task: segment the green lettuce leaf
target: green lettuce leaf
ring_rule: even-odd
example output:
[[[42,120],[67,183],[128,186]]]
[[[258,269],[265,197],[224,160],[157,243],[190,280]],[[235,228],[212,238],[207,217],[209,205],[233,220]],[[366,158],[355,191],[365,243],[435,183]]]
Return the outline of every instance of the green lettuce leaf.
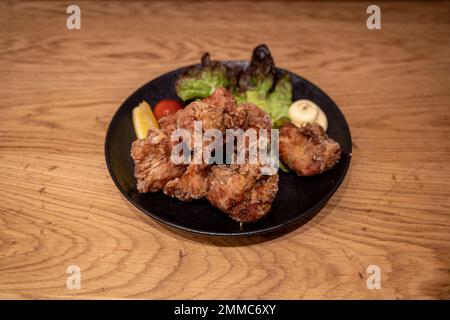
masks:
[[[272,120],[274,127],[281,126],[285,121],[289,121],[288,111],[292,101],[292,86],[289,75],[285,73],[277,82],[273,91],[265,95],[261,94],[261,90],[254,89],[246,91],[244,95],[235,96],[238,102],[239,103],[248,102],[256,105],[268,113]]]
[[[228,87],[229,83],[229,80],[227,76],[227,68],[220,63],[215,61],[211,63],[208,52],[202,58],[202,63],[201,67],[194,67],[189,69],[177,79],[175,88],[178,96],[184,101],[191,100],[197,98],[204,98],[210,96],[218,87]]]

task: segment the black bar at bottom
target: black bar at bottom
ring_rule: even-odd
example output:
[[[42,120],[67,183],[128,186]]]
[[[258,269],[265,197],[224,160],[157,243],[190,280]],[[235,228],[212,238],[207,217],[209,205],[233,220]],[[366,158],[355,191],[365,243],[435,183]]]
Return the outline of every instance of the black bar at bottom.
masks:
[[[87,300],[4,300],[0,304],[2,314],[8,314],[8,310],[17,318],[24,313],[36,316],[56,316],[60,319],[78,317],[83,320],[86,316],[98,316],[103,318],[110,315],[127,319],[169,319],[174,320],[183,319],[307,319],[312,315],[316,317],[325,316],[357,316],[361,319],[371,316],[381,317],[392,316],[392,312],[397,312],[403,316],[410,314],[417,315],[421,312],[429,316],[431,311],[441,315],[448,311],[449,301],[385,301],[308,301],[286,300],[139,300]]]

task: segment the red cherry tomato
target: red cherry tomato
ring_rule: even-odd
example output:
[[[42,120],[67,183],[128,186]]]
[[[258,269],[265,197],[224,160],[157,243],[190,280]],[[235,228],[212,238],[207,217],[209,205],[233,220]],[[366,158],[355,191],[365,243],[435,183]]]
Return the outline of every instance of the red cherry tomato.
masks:
[[[153,111],[156,118],[159,119],[170,114],[172,114],[183,108],[182,104],[175,100],[162,100],[158,102]]]

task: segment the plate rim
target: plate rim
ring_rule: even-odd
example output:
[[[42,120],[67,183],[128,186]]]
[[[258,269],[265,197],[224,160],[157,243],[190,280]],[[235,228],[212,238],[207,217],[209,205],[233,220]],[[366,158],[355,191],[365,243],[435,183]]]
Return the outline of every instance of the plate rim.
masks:
[[[351,132],[347,121],[341,109],[329,95],[323,90],[312,82],[297,74],[283,68],[276,67],[276,69],[282,72],[286,72],[292,74],[306,82],[307,84],[320,90],[322,94],[334,104],[343,119],[344,126],[343,130],[347,132],[349,140],[348,144],[349,148],[349,154],[344,167],[343,173],[330,190],[321,200],[311,207],[306,210],[302,216],[297,215],[290,219],[283,222],[283,223],[262,229],[247,231],[226,233],[222,232],[203,231],[174,223],[164,218],[154,214],[140,205],[134,202],[132,198],[124,191],[119,183],[117,178],[113,171],[111,162],[108,156],[109,146],[108,141],[110,141],[113,124],[118,116],[120,110],[130,97],[134,96],[138,92],[139,92],[151,82],[161,78],[168,74],[176,71],[194,66],[198,66],[200,64],[193,64],[191,65],[183,66],[169,71],[148,81],[137,89],[124,100],[115,112],[108,125],[104,142],[104,154],[107,167],[110,176],[117,188],[127,201],[140,211],[158,222],[169,226],[176,229],[197,235],[219,237],[247,237],[265,235],[280,230],[286,229],[298,222],[306,220],[323,208],[341,185],[347,175],[350,165],[352,157],[352,141]],[[235,63],[242,64],[248,64],[249,62],[245,60],[220,60],[225,64]]]

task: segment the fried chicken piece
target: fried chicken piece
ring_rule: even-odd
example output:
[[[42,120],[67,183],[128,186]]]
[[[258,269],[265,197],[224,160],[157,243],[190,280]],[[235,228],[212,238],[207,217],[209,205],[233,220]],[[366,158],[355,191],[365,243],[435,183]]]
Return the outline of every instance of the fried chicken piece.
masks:
[[[234,129],[234,136],[236,136],[236,129],[242,129],[245,134],[244,147],[239,146],[242,140],[238,139],[231,140],[232,142],[236,143],[236,149],[233,151],[236,152],[238,148],[240,151],[245,150],[245,156],[248,157],[251,149],[256,152],[258,147],[258,143],[261,142],[263,147],[263,141],[257,141],[262,138],[260,130],[266,130],[265,139],[265,143],[270,144],[271,138],[271,129],[272,125],[270,116],[262,109],[253,104],[248,103],[244,103],[238,106],[237,106],[235,110],[225,115],[225,126],[230,129]],[[226,137],[226,142],[229,143],[229,139],[233,137],[230,132],[227,132]],[[253,129],[255,134],[254,139],[250,135],[249,129]]]
[[[177,130],[177,122],[178,114],[181,112],[179,111],[176,112],[162,117],[158,120],[158,123],[160,127],[160,129],[164,130],[168,134],[169,138],[171,134],[176,128]]]
[[[177,122],[179,111],[176,112],[162,117],[158,120],[159,128],[167,135],[170,141],[170,150],[182,140],[183,139],[180,139],[172,141],[171,136],[173,132],[177,129]]]
[[[255,222],[259,220],[263,217],[270,211],[272,203],[278,191],[278,174],[267,176],[257,181],[253,188],[248,191],[243,201],[231,209],[231,213],[230,214],[232,218],[240,222]]]
[[[250,103],[243,103],[238,106],[231,112],[225,115],[225,127],[232,129],[241,129],[245,131],[249,129],[254,129],[259,137],[259,130],[263,129],[267,130],[267,137],[270,138],[270,134],[272,125],[270,116],[262,109],[255,105]]]
[[[217,129],[224,133],[226,128],[224,121],[226,115],[232,112],[235,112],[237,106],[234,98],[228,90],[224,88],[217,88],[212,95],[200,101],[194,101],[177,113],[176,127],[189,130],[191,134],[191,142],[189,147],[194,150],[194,140],[192,139],[194,135],[194,121],[200,121],[202,126],[202,131],[205,132],[210,129]],[[214,142],[205,141],[202,145],[202,150]]]
[[[269,130],[269,134],[272,126],[271,119],[269,115],[262,109],[255,105],[250,103],[243,103],[226,115],[225,119],[225,123],[226,127],[234,129],[239,128],[246,130],[252,128],[256,130],[263,129]]]
[[[270,132],[272,125],[270,116],[262,109],[251,103],[244,103],[238,106],[233,96],[230,91],[224,88],[218,88],[212,95],[202,100],[203,102],[208,103],[222,109],[224,114],[223,119],[225,129],[240,129],[244,130],[251,129],[255,129],[258,136],[259,132],[259,129],[264,129],[268,130],[268,137],[270,142]]]
[[[137,140],[132,144],[131,155],[135,163],[134,174],[137,180],[137,188],[140,193],[151,192],[155,192],[163,189],[167,182],[182,175],[185,170],[185,166],[181,165],[176,165],[170,161],[171,148],[170,147],[170,139],[164,131],[159,129],[153,130],[154,129],[148,131],[147,137],[141,140]]]
[[[170,133],[177,128],[184,128],[189,130],[193,130],[193,121],[202,121],[202,127],[204,131],[214,128],[221,130],[224,128],[223,121],[224,112],[225,113],[235,112],[237,107],[236,102],[230,91],[222,87],[216,89],[212,95],[200,101],[195,101],[191,103],[183,109],[173,114],[170,114],[159,119],[158,121],[160,128],[166,130]]]
[[[207,103],[203,101],[194,101],[187,105],[185,108],[178,112],[177,123],[177,128],[181,128],[188,129],[192,134],[194,131],[194,121],[201,121],[203,131],[210,129],[217,129],[222,130],[224,129],[223,120],[224,107]]]
[[[265,111],[253,104],[249,103],[245,103],[238,106],[231,92],[222,87],[215,90],[213,94],[206,98],[200,101],[194,101],[176,114],[177,119],[176,124],[176,128],[184,128],[193,131],[194,121],[202,121],[202,127],[203,131],[214,128],[223,131],[228,128],[233,129],[240,128],[244,130],[251,128],[257,129],[271,129],[271,121],[270,117]],[[172,119],[163,119],[159,120],[165,123],[173,123]]]
[[[321,173],[333,167],[338,161],[340,157],[341,149],[339,144],[328,137],[323,128],[317,123],[311,124],[309,123],[300,128],[289,122],[283,124],[279,133],[279,149],[281,161],[300,176],[310,176]]]
[[[203,99],[202,101],[209,104],[214,105],[223,110],[225,114],[235,111],[237,107],[236,101],[230,91],[222,87],[216,89],[213,93],[213,94],[208,97]]]
[[[205,164],[190,164],[186,169],[182,176],[168,182],[164,189],[164,193],[171,196],[176,198],[182,201],[190,201],[194,199],[198,199],[202,198],[206,195],[208,188],[208,184],[207,179],[210,167]]]
[[[212,205],[230,215],[230,217],[239,222],[256,222],[269,212],[273,201],[278,190],[278,175],[266,176],[262,176],[260,172],[260,165],[251,165],[247,163],[240,165],[220,165],[212,167],[211,172],[208,178],[209,184],[209,189],[206,196]]]

